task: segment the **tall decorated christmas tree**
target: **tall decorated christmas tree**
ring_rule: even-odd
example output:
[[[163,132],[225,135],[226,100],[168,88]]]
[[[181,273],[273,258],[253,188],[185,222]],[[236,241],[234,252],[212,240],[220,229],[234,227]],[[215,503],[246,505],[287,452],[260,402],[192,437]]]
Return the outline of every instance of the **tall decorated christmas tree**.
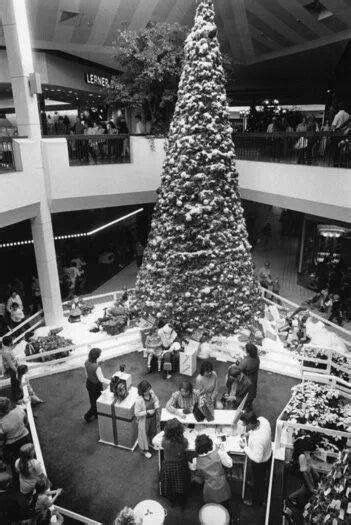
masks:
[[[198,328],[203,329],[210,335],[218,334],[229,335],[248,322],[260,310],[260,299],[258,287],[254,277],[250,249],[238,188],[238,176],[235,166],[232,132],[228,117],[224,74],[214,18],[213,0],[204,0],[198,5],[194,25],[185,42],[184,53],[184,63],[178,90],[178,99],[170,128],[163,171],[148,242],[136,286],[136,297],[141,313],[161,316],[166,320],[180,325],[184,331],[191,331]]]

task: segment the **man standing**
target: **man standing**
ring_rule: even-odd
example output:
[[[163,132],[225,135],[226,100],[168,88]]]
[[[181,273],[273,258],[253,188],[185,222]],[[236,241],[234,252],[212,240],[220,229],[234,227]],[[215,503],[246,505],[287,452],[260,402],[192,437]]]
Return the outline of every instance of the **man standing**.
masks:
[[[13,350],[13,346],[12,339],[9,335],[2,338],[2,347],[1,351],[2,353],[3,365],[5,376],[10,377],[11,385],[11,389],[13,401],[18,401],[21,397],[20,385],[17,374],[18,362],[15,356]]]
[[[257,418],[255,414],[252,412],[248,414],[242,414],[240,419],[246,428],[246,437],[242,437],[240,444],[248,458],[248,462],[251,466],[253,482],[252,491],[252,499],[245,499],[244,504],[251,506],[252,504],[259,505],[263,505],[266,500],[266,478],[271,458],[272,451],[271,436],[271,429],[269,421],[265,418],[261,416]]]

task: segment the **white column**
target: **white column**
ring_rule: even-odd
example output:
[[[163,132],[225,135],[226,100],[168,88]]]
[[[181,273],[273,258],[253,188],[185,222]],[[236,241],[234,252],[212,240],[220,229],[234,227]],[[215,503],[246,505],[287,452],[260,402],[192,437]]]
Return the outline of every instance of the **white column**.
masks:
[[[0,0],[0,12],[2,19],[10,77],[16,113],[16,117],[19,134],[21,136],[26,136],[32,139],[41,137],[40,120],[37,103],[37,99],[36,95],[31,95],[29,87],[29,74],[34,72],[33,60],[25,0]]]
[[[32,232],[39,282],[42,300],[46,325],[56,325],[62,322],[63,318],[62,302],[59,283],[57,265],[50,210],[46,201],[42,201],[41,204],[40,214],[31,221]]]
[[[40,289],[42,298],[46,325],[55,325],[63,321],[63,314],[51,218],[49,206],[49,197],[46,186],[41,147],[41,138],[40,119],[36,95],[31,95],[29,87],[29,74],[34,72],[32,52],[25,0],[0,0],[0,13],[3,25],[10,76],[16,113],[16,117],[19,134],[26,136],[32,140],[31,150],[32,156],[32,169],[37,170],[41,179],[40,209],[37,216],[32,219],[32,231]]]

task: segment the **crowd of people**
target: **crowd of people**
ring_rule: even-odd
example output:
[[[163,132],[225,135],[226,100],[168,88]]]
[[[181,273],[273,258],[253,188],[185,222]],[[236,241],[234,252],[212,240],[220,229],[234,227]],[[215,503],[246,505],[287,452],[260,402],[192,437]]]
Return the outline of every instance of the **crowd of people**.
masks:
[[[329,321],[336,322],[340,326],[351,317],[351,307],[350,284],[347,278],[348,273],[346,265],[342,259],[337,262],[333,262],[333,257],[329,255],[316,265],[315,271],[316,293],[308,302],[309,306],[317,308],[323,314],[328,316]]]

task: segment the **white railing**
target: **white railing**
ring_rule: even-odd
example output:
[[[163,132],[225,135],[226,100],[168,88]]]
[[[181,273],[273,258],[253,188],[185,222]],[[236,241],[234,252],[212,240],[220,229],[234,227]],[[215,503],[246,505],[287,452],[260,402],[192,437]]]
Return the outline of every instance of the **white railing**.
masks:
[[[36,457],[40,462],[43,468],[44,473],[47,477],[47,473],[37,432],[29,396],[27,386],[24,386],[24,398],[27,400],[26,405],[27,415],[33,444],[35,449]],[[89,525],[103,525],[99,522],[95,521],[91,519],[69,510],[55,504],[54,506],[55,510],[61,514],[67,517],[84,524]]]

